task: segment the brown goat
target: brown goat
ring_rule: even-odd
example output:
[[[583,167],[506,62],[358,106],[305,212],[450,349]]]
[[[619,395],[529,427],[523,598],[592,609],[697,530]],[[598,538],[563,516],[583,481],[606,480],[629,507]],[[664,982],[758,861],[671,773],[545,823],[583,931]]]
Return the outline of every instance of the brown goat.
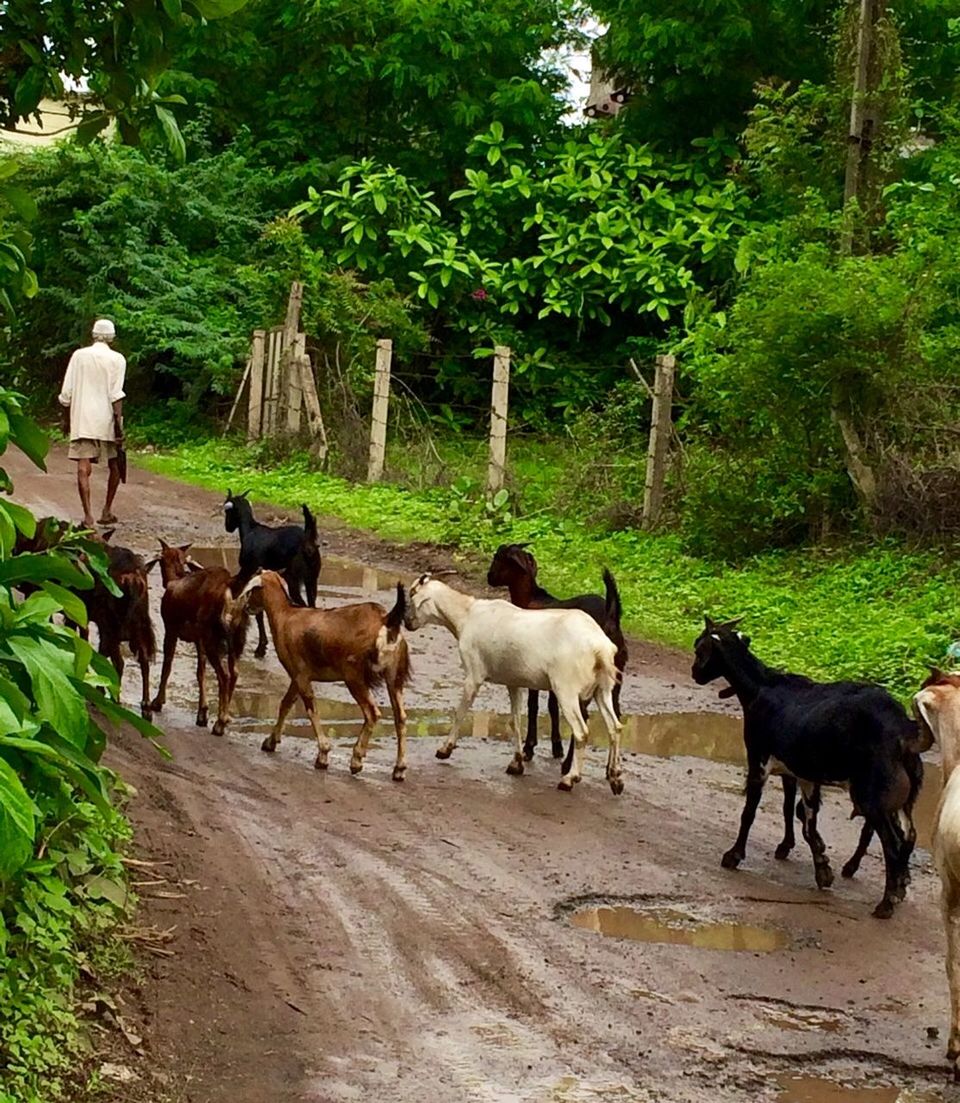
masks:
[[[364,602],[326,611],[292,604],[280,574],[265,570],[254,576],[242,593],[260,589],[276,652],[292,682],[282,699],[274,729],[261,745],[264,751],[273,752],[280,743],[285,719],[299,694],[302,699],[319,746],[314,767],[326,770],[331,743],[320,723],[312,690],[312,682],[343,682],[362,710],[363,725],[352,752],[350,771],[355,775],[362,770],[370,736],[381,714],[370,690],[385,682],[392,710],[397,739],[397,757],[392,780],[403,781],[405,770],[406,715],[403,703],[403,690],[410,676],[408,648],[401,631],[407,601],[403,586],[398,582],[396,603],[389,612],[376,602]]]
[[[101,546],[106,554],[110,576],[121,592],[119,596],[111,593],[99,577],[95,577],[92,589],[75,591],[87,610],[88,622],[96,625],[98,632],[98,651],[110,660],[121,680],[125,666],[121,647],[126,642],[141,670],[141,714],[148,718],[151,712],[149,693],[149,668],[156,654],[155,638],[149,608],[147,569],[141,557],[129,549],[108,543],[114,531],[110,530],[102,535],[90,533],[84,539]],[[45,552],[57,547],[71,531],[71,526],[66,522],[50,516],[37,521],[36,532],[32,538],[18,537],[14,554]],[[76,625],[77,632],[85,639],[89,636],[86,628]]]
[[[194,642],[197,652],[197,678],[199,695],[196,725],[207,727],[208,711],[205,690],[206,660],[210,661],[218,681],[218,716],[213,728],[213,735],[223,735],[229,719],[229,707],[237,680],[236,664],[244,648],[249,618],[245,602],[235,599],[231,586],[235,579],[225,567],[199,568],[186,556],[190,545],[171,547],[161,540],[161,553],[149,566],[159,561],[164,588],[160,612],[164,623],[163,663],[160,683],[152,707],[154,711],[161,711],[165,702],[166,689],[178,641]]]

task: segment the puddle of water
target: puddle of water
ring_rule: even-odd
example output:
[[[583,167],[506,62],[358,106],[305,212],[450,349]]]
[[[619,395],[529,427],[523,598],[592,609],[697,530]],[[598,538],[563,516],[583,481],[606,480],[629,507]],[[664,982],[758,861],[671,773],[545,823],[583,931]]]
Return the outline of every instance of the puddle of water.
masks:
[[[771,952],[786,947],[789,941],[785,932],[776,929],[722,921],[703,920],[676,909],[658,907],[646,909],[627,906],[600,906],[575,912],[570,919],[574,926],[610,937],[646,942],[674,944],[716,950],[762,952]]]
[[[851,1087],[823,1078],[784,1076],[779,1079],[781,1088],[778,1098],[779,1103],[933,1103],[938,1097],[928,1092],[918,1092],[908,1088],[886,1087]]]
[[[843,1030],[846,1024],[844,1017],[826,1010],[818,1010],[803,1008],[791,1008],[768,1004],[760,1004],[759,1012],[776,1027],[783,1030],[825,1032],[835,1033]]]
[[[332,555],[323,555],[319,586],[328,588],[329,593],[335,588],[350,588],[359,590],[366,594],[373,594],[378,591],[393,589],[397,580],[397,574],[380,571],[357,561]],[[196,562],[205,567],[225,567],[234,573],[238,568],[239,548],[233,544],[220,547],[192,546],[189,552]]]

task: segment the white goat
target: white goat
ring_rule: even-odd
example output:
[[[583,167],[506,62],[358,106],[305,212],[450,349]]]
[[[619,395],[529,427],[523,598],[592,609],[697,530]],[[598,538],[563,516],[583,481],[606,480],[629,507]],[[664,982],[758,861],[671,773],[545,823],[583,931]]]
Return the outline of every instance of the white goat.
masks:
[[[610,737],[606,776],[614,795],[623,792],[620,758],[620,724],[613,709],[612,693],[619,677],[615,664],[616,647],[592,617],[577,609],[522,610],[504,600],[474,599],[424,574],[410,588],[405,623],[411,631],[429,624],[440,624],[450,630],[457,640],[466,679],[447,742],[436,751],[437,758],[448,759],[456,746],[460,725],[484,681],[508,687],[511,703],[511,725],[516,745],[515,755],[506,772],[517,776],[524,772],[521,718],[526,689],[552,690],[574,735],[574,751],[569,772],[563,775],[558,787],[567,792],[581,779],[581,753],[588,731],[579,703],[593,699],[598,705]]]
[[[960,769],[956,769],[960,761],[960,676],[944,674],[934,670],[914,699],[918,714],[940,746],[942,758],[943,787],[934,820],[933,856],[941,879],[941,904],[947,944],[946,968],[951,1000],[951,1020],[947,1056],[954,1066],[954,1080],[960,1080]]]

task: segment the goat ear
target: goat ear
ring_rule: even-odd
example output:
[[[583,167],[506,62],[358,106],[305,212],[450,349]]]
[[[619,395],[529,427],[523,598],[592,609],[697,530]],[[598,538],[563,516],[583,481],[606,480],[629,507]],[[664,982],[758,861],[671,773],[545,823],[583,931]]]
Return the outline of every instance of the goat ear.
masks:
[[[232,490],[228,487],[226,494],[226,499],[230,499],[233,497]]]
[[[162,551],[166,551],[170,550],[170,545],[167,544],[162,538],[158,538]]]
[[[712,631],[716,627],[715,623],[709,615],[705,615],[704,619],[705,623],[705,631]]]
[[[248,489],[235,496],[238,498],[245,498],[251,493],[251,489]]]
[[[148,574],[159,561],[159,557],[155,557],[150,560],[144,564],[144,570]]]
[[[114,529],[110,529],[105,531],[101,534],[101,539],[104,543],[108,543],[110,541],[116,530]]]
[[[723,623],[721,626],[726,629],[732,631],[744,620],[744,616],[740,616]]]
[[[184,553],[185,555],[188,551],[192,546],[192,542],[179,546],[178,550]]]

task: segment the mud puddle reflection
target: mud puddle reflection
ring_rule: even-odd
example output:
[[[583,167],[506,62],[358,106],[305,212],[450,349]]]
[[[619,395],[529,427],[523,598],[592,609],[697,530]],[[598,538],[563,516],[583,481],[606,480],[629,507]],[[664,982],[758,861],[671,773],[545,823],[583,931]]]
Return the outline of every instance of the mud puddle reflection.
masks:
[[[766,953],[784,948],[790,943],[786,933],[776,929],[724,921],[705,920],[678,909],[662,907],[644,908],[619,905],[588,908],[572,913],[571,920],[572,925],[609,937],[647,942],[683,945],[706,949]]]
[[[362,591],[357,595],[357,600],[384,590],[392,590],[399,579],[395,573],[385,572],[350,559],[337,556],[323,554],[319,581],[320,594],[345,589]],[[197,563],[204,567],[224,567],[235,573],[239,566],[238,546],[219,546],[192,546],[189,553]],[[337,593],[336,596],[350,596]]]
[[[851,1087],[829,1080],[812,1077],[798,1077],[782,1076],[779,1081],[781,1090],[777,1097],[779,1103],[933,1103],[939,1097],[929,1092],[893,1087]]]

